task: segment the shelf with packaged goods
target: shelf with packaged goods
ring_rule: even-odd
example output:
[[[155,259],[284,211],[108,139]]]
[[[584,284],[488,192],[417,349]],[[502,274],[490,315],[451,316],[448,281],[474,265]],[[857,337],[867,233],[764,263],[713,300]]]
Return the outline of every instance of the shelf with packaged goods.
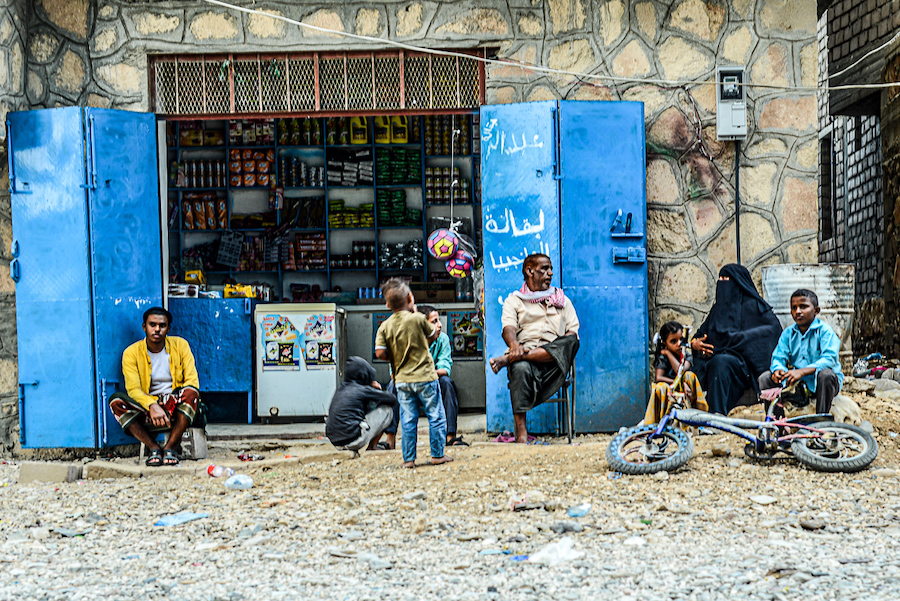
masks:
[[[300,227],[287,229],[288,238],[292,240],[294,235],[325,233],[326,252],[331,253],[332,233],[337,231],[335,240],[345,240],[356,233],[366,237],[374,235],[374,242],[379,245],[383,242],[394,243],[401,240],[402,232],[420,231],[423,245],[426,237],[426,211],[441,207],[448,207],[449,203],[432,203],[426,201],[425,168],[432,162],[440,166],[451,165],[447,162],[451,157],[459,161],[468,161],[469,165],[461,171],[474,174],[474,154],[426,154],[425,116],[408,117],[408,136],[418,135],[415,142],[380,143],[374,136],[374,118],[360,119],[366,126],[365,144],[346,143],[329,144],[329,127],[340,119],[317,118],[317,124],[310,121],[310,135],[320,135],[320,144],[286,143],[279,129],[282,123],[289,123],[291,119],[271,121],[272,142],[264,144],[233,143],[229,135],[229,120],[219,121],[224,125],[224,145],[184,146],[178,143],[181,122],[172,122],[176,142],[167,146],[167,159],[180,161],[183,155],[188,160],[210,160],[210,152],[217,153],[228,162],[234,150],[266,153],[271,163],[267,175],[277,184],[262,186],[234,186],[227,180],[225,186],[205,187],[170,187],[168,192],[178,192],[178,196],[193,193],[227,194],[227,219],[230,224],[232,213],[250,214],[235,207],[234,193],[246,192],[247,202],[265,203],[258,195],[253,202],[250,195],[268,192],[271,198],[284,197],[284,203],[277,207],[277,225],[297,217],[285,213],[290,206],[287,199],[325,197],[324,227]],[[358,227],[336,227],[329,224],[330,208],[328,199],[335,199],[331,189],[337,194],[346,193],[347,208],[354,209],[354,204],[371,202],[379,190],[407,190],[407,208],[422,211],[421,223],[397,225],[376,220],[374,226]],[[352,185],[328,184],[327,175],[335,168],[330,163],[338,159],[351,161],[357,158],[352,151],[369,151],[361,161],[371,163],[374,176],[371,183]],[[169,232],[183,233],[187,236],[177,236],[175,243],[170,245],[171,259],[177,259],[177,266],[183,265],[184,253],[193,244],[184,238],[194,239],[194,234],[222,234],[229,231],[247,235],[265,235],[271,228],[187,229],[183,227],[183,217],[179,205],[175,221]],[[420,181],[384,180],[384,170],[375,169],[376,157],[385,155],[385,150],[398,150],[400,157],[415,161],[415,172]],[[280,283],[284,275],[326,274],[327,286],[331,289],[331,274],[354,272],[380,273],[380,267],[363,268],[308,270],[273,270],[265,273],[278,273]],[[313,172],[308,178],[323,176],[320,185],[284,185],[288,180],[288,170],[297,164],[298,159],[305,173]],[[422,268],[400,270],[421,274],[421,279],[427,280],[428,265],[426,261]],[[473,150],[475,138],[471,117],[468,122],[469,151]],[[329,149],[351,152],[333,158],[329,156]],[[469,177],[468,186],[472,199],[474,193],[475,177]],[[303,130],[302,120],[298,120],[301,124],[300,138],[308,134]],[[368,200],[362,193],[373,190]],[[292,179],[301,177],[300,172],[291,174]],[[472,205],[471,199],[468,203],[453,202],[458,205]],[[231,274],[251,273],[228,270]],[[235,174],[226,169],[228,178]],[[330,137],[339,138],[339,131]],[[392,164],[392,173],[396,173]]]

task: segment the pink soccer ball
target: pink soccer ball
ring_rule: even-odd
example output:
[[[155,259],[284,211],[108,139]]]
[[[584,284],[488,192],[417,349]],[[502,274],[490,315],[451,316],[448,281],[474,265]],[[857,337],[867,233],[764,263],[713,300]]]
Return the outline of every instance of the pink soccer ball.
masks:
[[[472,255],[463,249],[459,249],[450,259],[446,261],[446,268],[452,277],[461,278],[468,276],[471,272],[474,262]]]
[[[441,228],[436,230],[429,235],[427,243],[429,254],[437,259],[447,259],[453,257],[457,251],[459,240],[457,235],[449,229]]]

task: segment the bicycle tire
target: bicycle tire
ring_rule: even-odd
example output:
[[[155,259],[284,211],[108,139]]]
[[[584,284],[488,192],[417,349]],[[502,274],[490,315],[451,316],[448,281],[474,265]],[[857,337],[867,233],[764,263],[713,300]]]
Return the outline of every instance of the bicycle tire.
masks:
[[[658,428],[656,423],[631,428],[616,435],[606,449],[606,460],[612,470],[631,475],[651,474],[661,471],[673,471],[686,464],[693,454],[694,446],[692,438],[683,430],[667,426],[660,435],[665,439],[665,445],[656,445],[658,451],[659,446],[667,447],[671,443],[677,444],[676,452],[666,455],[641,446],[629,447],[631,443],[647,442],[648,437]],[[631,461],[631,456],[641,461]]]
[[[878,453],[878,444],[872,435],[859,427],[850,424],[834,422],[820,422],[812,425],[812,427],[834,433],[842,437],[852,439],[859,447],[858,451],[852,448],[853,443],[847,444],[842,440],[835,445],[827,443],[823,445],[820,438],[804,438],[794,440],[791,445],[791,450],[794,456],[804,465],[814,470],[824,472],[837,472],[852,473],[864,469],[874,461]],[[848,449],[855,452],[852,456],[842,456],[844,451]]]

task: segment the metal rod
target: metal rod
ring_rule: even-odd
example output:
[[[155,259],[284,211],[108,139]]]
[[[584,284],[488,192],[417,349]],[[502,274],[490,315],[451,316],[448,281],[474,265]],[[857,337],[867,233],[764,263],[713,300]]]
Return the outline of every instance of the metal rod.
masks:
[[[735,140],[735,164],[734,168],[735,174],[735,232],[736,260],[737,264],[741,264],[740,226],[740,205],[739,178],[740,156],[741,140]]]

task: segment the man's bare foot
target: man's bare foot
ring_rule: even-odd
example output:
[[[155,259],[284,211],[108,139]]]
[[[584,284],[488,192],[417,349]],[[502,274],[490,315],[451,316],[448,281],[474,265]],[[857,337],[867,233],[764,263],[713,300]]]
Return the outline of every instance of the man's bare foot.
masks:
[[[403,462],[402,467],[405,468],[411,469],[415,468],[415,462],[413,461]]]
[[[508,355],[504,355],[506,354],[490,359],[489,363],[494,373],[499,373],[499,370],[508,365]]]
[[[431,462],[434,465],[438,465],[454,461],[452,457],[446,455],[439,458],[432,457]]]

